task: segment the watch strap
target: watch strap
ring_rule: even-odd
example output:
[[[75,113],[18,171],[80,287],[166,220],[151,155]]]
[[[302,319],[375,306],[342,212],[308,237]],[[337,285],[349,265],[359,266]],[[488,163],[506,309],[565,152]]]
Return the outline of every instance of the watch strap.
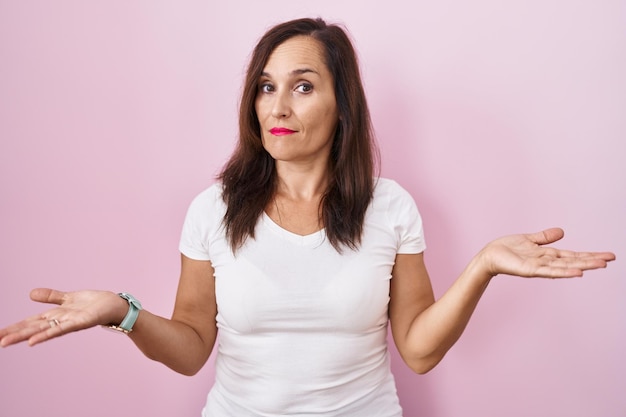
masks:
[[[141,304],[135,297],[128,293],[123,292],[118,294],[119,296],[127,301],[129,305],[129,309],[126,315],[122,321],[119,325],[109,325],[108,327],[112,329],[120,331],[127,334],[131,332],[134,325],[138,317],[139,312],[142,308]]]

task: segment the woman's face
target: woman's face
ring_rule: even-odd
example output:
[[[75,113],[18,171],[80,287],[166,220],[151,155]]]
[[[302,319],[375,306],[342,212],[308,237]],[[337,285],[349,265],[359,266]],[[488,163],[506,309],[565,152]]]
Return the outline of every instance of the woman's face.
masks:
[[[259,80],[255,106],[261,129],[262,142],[264,147],[276,161],[295,162],[306,164],[327,164],[338,119],[338,114],[334,88],[334,80],[325,63],[323,48],[317,40],[307,36],[297,36],[282,43],[271,53]]]

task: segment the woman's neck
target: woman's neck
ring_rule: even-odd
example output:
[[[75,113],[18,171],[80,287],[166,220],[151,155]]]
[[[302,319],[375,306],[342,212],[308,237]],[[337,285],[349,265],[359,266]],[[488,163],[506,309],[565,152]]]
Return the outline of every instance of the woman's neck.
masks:
[[[309,166],[304,166],[276,161],[276,167],[278,179],[276,194],[277,197],[284,198],[295,201],[319,201],[326,191],[330,178],[329,170],[327,167]]]

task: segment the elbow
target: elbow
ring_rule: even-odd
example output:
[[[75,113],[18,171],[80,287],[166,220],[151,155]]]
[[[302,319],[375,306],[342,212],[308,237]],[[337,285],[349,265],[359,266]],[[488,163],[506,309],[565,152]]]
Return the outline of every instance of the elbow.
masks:
[[[170,366],[166,364],[169,368],[178,373],[182,375],[191,377],[192,376],[196,375],[202,368],[202,364],[198,366],[199,365],[191,365],[193,364],[185,365],[180,365]]]
[[[432,364],[428,363],[420,363],[416,364],[412,364],[408,365],[411,370],[416,373],[420,375],[424,375],[431,371],[431,370],[435,368],[436,364],[436,363]]]
[[[175,370],[175,371],[182,375],[191,377],[192,376],[196,375],[202,368],[203,367],[196,367],[198,368],[194,368]]]
[[[404,361],[410,369],[414,372],[418,374],[423,375],[429,372],[433,369],[440,363],[444,356],[440,354],[433,354],[427,356],[421,357],[403,358]]]
[[[162,358],[154,357],[148,354],[143,354],[149,359],[161,363],[170,369],[182,375],[187,376],[193,376],[197,374],[203,367],[206,361],[183,362],[179,361],[169,361]]]
[[[191,377],[197,374],[203,367],[206,361],[204,359],[199,361],[191,361],[187,363],[181,363],[171,364],[173,366],[167,365],[169,368],[182,375]]]

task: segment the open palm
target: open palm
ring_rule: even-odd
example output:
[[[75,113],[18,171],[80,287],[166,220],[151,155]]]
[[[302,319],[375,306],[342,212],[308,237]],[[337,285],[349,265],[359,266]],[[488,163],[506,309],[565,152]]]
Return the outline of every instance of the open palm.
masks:
[[[564,236],[563,230],[558,228],[552,228],[537,233],[506,236],[488,244],[481,253],[486,268],[492,276],[504,274],[527,277],[561,278],[582,276],[584,271],[606,267],[607,263],[615,259],[615,254],[608,252],[580,252],[558,249],[546,246],[559,240]]]
[[[32,300],[45,303],[56,304],[57,306],[41,314],[33,316],[0,330],[0,345],[5,346],[27,340],[29,344],[33,345],[64,334],[98,325],[111,323],[119,314],[120,305],[124,307],[119,298],[114,292],[88,290],[72,292],[65,292],[44,288],[39,288],[32,290],[30,296]]]

